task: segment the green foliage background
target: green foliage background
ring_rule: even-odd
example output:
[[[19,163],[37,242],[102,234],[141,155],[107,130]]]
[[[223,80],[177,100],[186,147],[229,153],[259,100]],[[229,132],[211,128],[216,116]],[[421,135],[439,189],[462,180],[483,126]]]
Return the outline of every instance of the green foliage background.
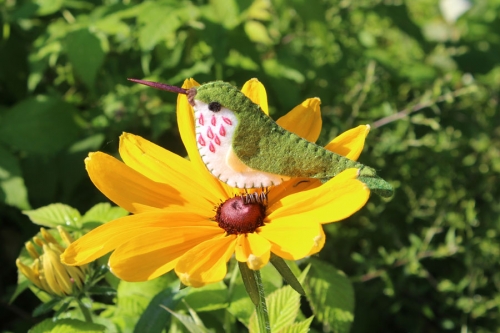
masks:
[[[89,151],[102,150],[116,155],[119,134],[124,131],[140,135],[184,156],[175,121],[175,95],[128,83],[126,77],[155,80],[179,86],[185,78],[193,77],[199,82],[221,79],[242,86],[245,81],[256,76],[267,88],[272,117],[277,118],[308,97],[321,97],[324,128],[319,142],[323,144],[342,131],[360,124],[373,124],[361,162],[373,166],[396,187],[396,196],[387,202],[373,195],[366,207],[345,222],[327,226],[327,243],[319,257],[345,272],[354,283],[356,300],[355,320],[350,332],[497,332],[500,325],[500,217],[499,189],[500,157],[500,0],[474,0],[470,9],[454,23],[445,21],[437,0],[274,0],[148,1],[0,0],[0,191],[1,303],[0,320],[6,330],[23,332],[39,320],[30,316],[39,300],[25,292],[12,305],[7,302],[16,285],[15,260],[24,242],[39,230],[21,211],[57,202],[67,203],[83,212],[104,199],[87,178],[82,161]]]

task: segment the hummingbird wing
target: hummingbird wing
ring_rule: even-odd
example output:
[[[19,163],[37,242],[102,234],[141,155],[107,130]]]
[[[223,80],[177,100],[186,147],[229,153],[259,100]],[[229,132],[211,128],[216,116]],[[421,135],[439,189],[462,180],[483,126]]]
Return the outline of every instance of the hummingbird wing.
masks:
[[[390,197],[393,193],[393,187],[388,182],[377,176],[375,170],[362,164],[327,150],[292,133],[279,126],[269,117],[263,113],[250,113],[242,115],[234,134],[232,149],[238,160],[247,167],[273,174],[290,177],[316,178],[326,182],[344,170],[350,168],[359,168],[359,179],[364,183],[374,192],[383,197]]]
[[[241,115],[240,122],[235,130],[232,147],[235,154],[244,165],[253,169],[290,177],[299,177],[316,178],[326,180],[331,178],[345,169],[353,167],[361,168],[363,165],[327,150],[292,133],[279,126],[268,116],[263,113],[246,113]]]

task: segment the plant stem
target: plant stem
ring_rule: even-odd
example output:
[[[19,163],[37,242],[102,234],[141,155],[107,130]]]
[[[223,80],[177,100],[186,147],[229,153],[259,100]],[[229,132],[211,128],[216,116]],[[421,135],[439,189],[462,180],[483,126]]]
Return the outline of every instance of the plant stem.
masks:
[[[87,308],[79,298],[76,298],[76,302],[77,302],[82,313],[84,317],[86,322],[93,323],[92,317],[90,312],[88,308]]]
[[[259,332],[263,333],[265,332],[270,333],[271,331],[269,318],[266,303],[265,295],[261,277],[259,270],[254,271],[256,283],[258,288],[260,301],[258,306],[256,308],[258,318],[259,326]]]
[[[269,318],[267,310],[265,295],[261,277],[260,272],[249,269],[246,263],[238,262],[243,282],[249,296],[256,308],[259,330],[260,333],[271,333]]]
[[[396,113],[378,120],[371,125],[372,129],[378,128],[394,121],[404,118],[408,116],[412,113],[423,109],[444,101],[448,99],[453,99],[460,96],[467,94],[473,93],[477,91],[477,86],[468,86],[442,95],[433,99],[418,103],[412,107],[406,108]]]

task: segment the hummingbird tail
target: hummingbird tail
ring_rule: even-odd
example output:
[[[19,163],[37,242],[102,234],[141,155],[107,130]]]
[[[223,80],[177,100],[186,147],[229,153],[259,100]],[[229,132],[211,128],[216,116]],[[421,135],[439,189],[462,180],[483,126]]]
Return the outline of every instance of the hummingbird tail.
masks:
[[[394,192],[393,186],[383,179],[377,176],[373,177],[365,176],[359,176],[358,179],[367,185],[371,192],[375,193],[381,196],[381,197],[388,198],[392,196]]]

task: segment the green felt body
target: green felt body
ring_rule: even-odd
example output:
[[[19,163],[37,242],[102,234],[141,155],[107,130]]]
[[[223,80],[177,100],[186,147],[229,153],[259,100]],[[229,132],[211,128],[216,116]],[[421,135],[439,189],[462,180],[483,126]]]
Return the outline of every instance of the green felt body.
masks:
[[[234,111],[239,122],[232,139],[232,148],[237,157],[247,166],[254,169],[288,177],[299,177],[316,178],[325,181],[335,176],[344,170],[350,168],[358,168],[360,172],[360,178],[372,189],[377,193],[385,197],[392,195],[392,186],[377,176],[375,170],[360,163],[334,153],[304,139],[286,130],[278,125],[255,104],[235,87],[228,83],[217,81],[198,86],[195,99],[208,103],[216,101],[226,108]]]

